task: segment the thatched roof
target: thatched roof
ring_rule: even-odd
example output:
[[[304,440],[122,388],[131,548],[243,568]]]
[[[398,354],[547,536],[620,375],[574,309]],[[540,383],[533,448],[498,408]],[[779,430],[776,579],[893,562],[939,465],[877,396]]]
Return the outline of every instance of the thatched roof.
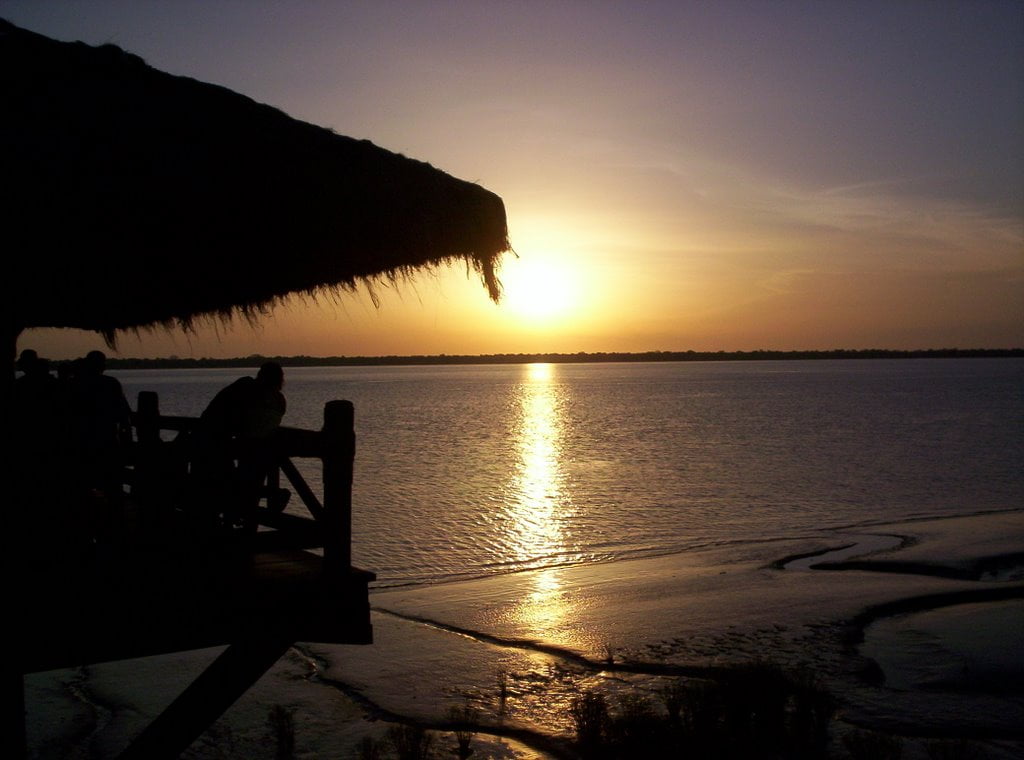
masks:
[[[196,317],[256,313],[288,293],[350,287],[380,277],[393,277],[453,259],[463,259],[482,276],[492,298],[499,296],[494,263],[509,248],[504,207],[499,196],[423,163],[297,120],[230,90],[158,71],[116,47],[57,42],[0,21],[0,107],[3,247],[11,257],[4,297],[16,327],[59,326],[92,329],[111,337],[116,330],[157,324],[189,326]]]

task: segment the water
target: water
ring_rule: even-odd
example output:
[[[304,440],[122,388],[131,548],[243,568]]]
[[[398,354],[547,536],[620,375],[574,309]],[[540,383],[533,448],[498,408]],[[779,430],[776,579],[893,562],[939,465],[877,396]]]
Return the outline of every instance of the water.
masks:
[[[286,369],[287,425],[318,429],[325,401],[342,397],[354,401],[358,442],[354,488],[354,563],[377,572],[380,586],[438,583],[525,569],[618,560],[723,544],[800,536],[831,528],[1018,508],[1024,501],[1024,362],[1020,359],[894,360],[298,368]],[[139,390],[157,390],[165,414],[197,415],[217,391],[245,370],[115,371],[133,404]],[[320,478],[311,462],[302,467],[312,482]]]

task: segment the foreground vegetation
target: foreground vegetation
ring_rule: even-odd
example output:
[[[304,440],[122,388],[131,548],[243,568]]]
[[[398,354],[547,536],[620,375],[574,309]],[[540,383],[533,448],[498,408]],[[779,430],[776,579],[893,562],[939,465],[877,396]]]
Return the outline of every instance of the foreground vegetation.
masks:
[[[904,742],[900,737],[849,728],[839,737],[832,734],[837,702],[811,675],[788,673],[770,664],[754,663],[730,668],[717,680],[683,679],[667,683],[657,695],[630,693],[611,701],[599,691],[581,691],[568,707],[575,736],[556,754],[582,760],[614,760],[640,758],[664,758],[733,760],[897,760],[903,756]],[[476,723],[480,715],[468,707],[451,710],[449,726],[457,741],[444,751],[437,740],[440,733],[418,725],[396,724],[382,740],[366,739],[360,748],[359,760],[426,760],[455,757],[464,760],[474,755],[473,740],[477,730],[487,730]],[[923,745],[929,760],[981,760],[986,756],[979,745],[966,741],[931,740]]]

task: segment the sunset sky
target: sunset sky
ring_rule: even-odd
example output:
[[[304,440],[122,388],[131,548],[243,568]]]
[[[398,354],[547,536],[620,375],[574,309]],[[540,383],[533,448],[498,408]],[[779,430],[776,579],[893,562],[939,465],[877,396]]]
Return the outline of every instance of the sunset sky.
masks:
[[[379,308],[362,292],[314,303],[293,300],[254,327],[244,323],[203,327],[196,335],[160,331],[122,337],[121,356],[367,355],[607,351],[987,347],[1024,347],[1024,2],[557,2],[306,2],[206,1],[62,2],[0,1],[0,18],[57,39],[116,44],[163,70],[229,87],[299,118],[422,160],[493,190],[505,200],[515,257],[507,257],[501,273],[507,296],[496,306],[463,267],[426,272],[382,293]],[[104,346],[96,334],[65,330],[31,330],[18,343],[55,360]]]

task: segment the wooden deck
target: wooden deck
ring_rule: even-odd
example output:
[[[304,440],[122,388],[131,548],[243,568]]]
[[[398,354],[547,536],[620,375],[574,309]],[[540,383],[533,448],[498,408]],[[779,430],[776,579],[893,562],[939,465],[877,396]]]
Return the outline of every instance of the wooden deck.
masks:
[[[13,607],[17,609],[18,667],[25,673],[223,645],[252,636],[254,631],[298,641],[367,645],[372,642],[367,585],[374,575],[353,568],[346,574],[326,574],[322,557],[308,551],[289,549],[250,553],[240,545],[213,559],[157,552],[150,556],[97,562],[93,565],[55,563],[46,569],[21,565],[33,579],[14,588],[20,597]]]
[[[259,530],[207,530],[190,501],[188,448],[166,439],[163,429],[186,436],[196,420],[160,416],[155,395],[142,394],[135,418],[137,443],[126,476],[126,501],[120,515],[129,525],[110,542],[97,542],[88,552],[59,556],[44,551],[19,551],[7,574],[17,658],[13,667],[18,693],[25,673],[225,645],[229,648],[129,749],[123,757],[175,757],[296,641],[348,644],[372,643],[368,590],[374,574],[351,567],[351,487],[354,440],[351,403],[329,402],[322,431],[282,430],[274,462],[256,513]],[[301,477],[291,457],[312,457],[322,461],[324,492],[319,498]],[[310,516],[281,511],[275,500],[289,484],[294,506],[304,505]]]

